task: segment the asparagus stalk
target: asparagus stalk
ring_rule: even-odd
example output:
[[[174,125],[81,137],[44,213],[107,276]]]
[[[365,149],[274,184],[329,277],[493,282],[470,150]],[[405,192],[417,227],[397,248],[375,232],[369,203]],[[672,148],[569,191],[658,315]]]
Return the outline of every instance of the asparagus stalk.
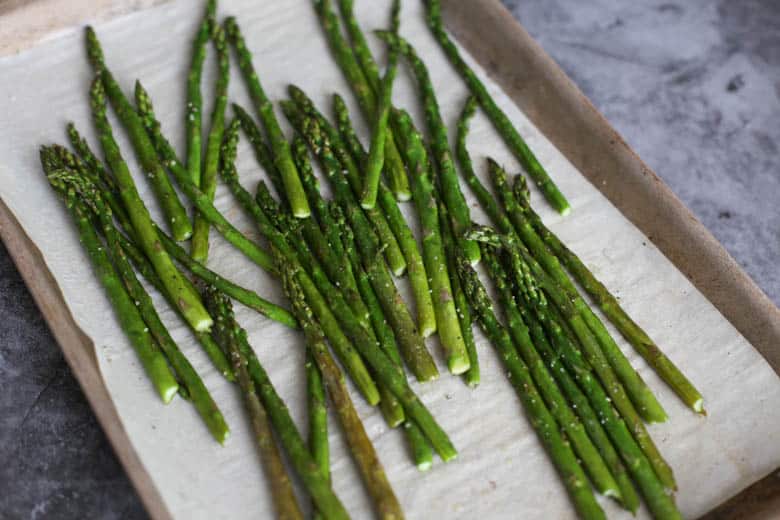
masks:
[[[138,309],[124,287],[91,223],[89,210],[77,196],[75,191],[65,183],[57,171],[48,171],[47,175],[51,184],[62,196],[77,226],[80,240],[91,261],[96,274],[102,285],[113,307],[119,323],[137,354],[145,371],[163,402],[169,403],[179,390],[179,385],[169,367],[163,354],[154,340]]]
[[[360,313],[353,311],[354,318],[363,329],[369,340],[376,343],[377,339],[369,321],[368,310],[362,300],[357,288],[346,290],[338,284],[332,284],[323,273],[322,263],[311,253],[304,241],[294,231],[287,234],[288,239],[292,244],[302,264],[311,271],[313,281],[321,293],[333,295],[327,299],[336,301],[335,307],[342,305],[342,301],[352,309],[355,304],[355,298],[359,303]],[[262,211],[275,226],[280,231],[291,228],[281,216],[281,210],[276,202],[269,193],[265,185],[262,181],[258,187],[256,200]],[[380,383],[377,383],[380,409],[390,427],[397,427],[404,419],[404,413],[394,396]],[[317,228],[308,230],[306,234],[310,244],[314,244],[318,254],[327,257],[326,263],[332,266],[344,260],[331,258],[332,253],[325,242],[319,229],[311,220],[302,221],[301,227]],[[346,332],[352,330],[352,317],[345,321],[342,317]],[[338,291],[353,293],[349,298]],[[372,372],[369,368],[369,374],[375,379]]]
[[[325,399],[325,390],[320,372],[315,362],[310,348],[307,348],[305,364],[306,385],[309,425],[309,445],[313,458],[319,467],[321,472],[329,477],[330,473],[330,461],[328,437],[327,406]]]
[[[302,182],[309,198],[310,205],[314,207],[318,214],[326,218],[319,226],[310,219],[302,224],[302,230],[308,244],[312,248],[327,272],[331,280],[343,293],[356,315],[361,318],[365,317],[363,324],[372,339],[377,340],[385,351],[397,349],[394,337],[385,319],[380,307],[371,308],[358,287],[350,262],[345,262],[343,254],[337,255],[336,250],[343,250],[339,234],[339,230],[333,221],[324,199],[320,195],[317,181],[308,158],[308,152],[305,142],[297,136],[293,143],[293,155],[302,178]],[[391,428],[399,425],[404,419],[404,412],[397,400],[381,383],[378,387],[380,394],[380,408],[386,421]],[[265,186],[262,182],[258,189],[258,201]],[[273,199],[266,190],[265,199]],[[377,326],[378,319],[382,322],[382,326]],[[270,210],[264,208],[267,215]]]
[[[201,183],[202,127],[202,114],[203,102],[201,90],[201,82],[203,67],[206,56],[206,47],[211,35],[216,13],[216,0],[208,0],[203,18],[193,38],[190,66],[187,78],[187,89],[185,118],[186,140],[186,166],[192,181],[195,185],[200,187]]]
[[[215,207],[210,197],[196,186],[192,182],[186,170],[176,157],[175,153],[168,141],[162,133],[159,123],[156,118],[150,97],[141,84],[137,81],[135,91],[136,101],[143,123],[149,134],[159,155],[163,159],[179,185],[204,218],[208,219],[211,224],[230,242],[256,264],[271,274],[275,274],[275,268],[270,255],[257,244],[250,240],[231,224],[227,220]]]
[[[544,403],[531,376],[528,367],[518,355],[506,330],[495,317],[490,300],[476,273],[466,258],[461,256],[458,263],[459,275],[481,327],[497,350],[504,365],[508,372],[508,376],[524,406],[531,422],[540,440],[547,450],[560,475],[578,513],[585,519],[607,518],[598,504],[588,484],[587,479],[572,449],[559,432],[555,420]]]
[[[680,519],[682,514],[677,510],[673,497],[667,491],[652,462],[634,431],[633,434],[612,406],[610,398],[599,383],[593,369],[582,356],[562,326],[561,317],[556,315],[554,306],[539,306],[524,299],[524,306],[532,310],[543,325],[555,349],[554,357],[560,359],[579,384],[581,389],[587,396],[601,423],[604,427],[645,499],[650,510],[656,519]]]
[[[365,325],[370,327],[369,321],[369,311],[358,290],[356,281],[343,257],[337,256],[334,247],[335,240],[328,240],[328,234],[333,235],[333,231],[325,231],[313,219],[309,219],[301,225],[302,231],[308,245],[316,254],[334,285],[339,288],[355,313]],[[299,171],[301,172],[302,182],[307,195],[313,195],[317,193],[316,180],[308,156],[308,151],[305,142],[298,136],[293,143],[293,156]],[[321,205],[325,202],[320,198],[311,205]]]
[[[253,378],[248,367],[246,333],[236,322],[230,300],[212,286],[208,286],[203,289],[204,298],[211,312],[218,317],[213,334],[215,338],[223,347],[229,356],[243,394],[245,403],[255,435],[258,449],[270,485],[275,511],[279,518],[303,519],[293,488],[274,438],[269,417],[270,410],[266,410],[258,395],[258,390],[262,391],[262,385],[270,385],[270,381],[262,382]],[[314,497],[331,503],[337,512],[340,512],[341,504],[329,488],[329,482],[314,460],[299,455],[302,461],[293,460],[305,483],[311,493],[312,488],[320,492]],[[288,437],[298,437],[297,441],[303,443],[293,423],[289,422],[293,432],[288,432]],[[272,406],[282,406],[282,416],[287,412],[284,403],[280,400]],[[280,433],[280,437],[284,443],[286,437]],[[299,464],[306,470],[302,471],[297,467]],[[266,406],[270,408],[271,401],[267,401]],[[310,482],[303,476],[310,475]],[[296,449],[306,448],[295,445]]]
[[[405,361],[419,381],[428,381],[438,377],[438,371],[433,360],[416,328],[405,304],[380,258],[381,250],[370,230],[370,225],[362,211],[357,205],[342,172],[340,163],[333,154],[329,140],[320,127],[316,119],[307,118],[300,124],[299,129],[320,159],[338,201],[344,209],[348,220],[353,228],[365,268],[369,275],[373,287],[394,330]]]
[[[468,356],[470,367],[463,375],[465,382],[471,387],[477,387],[480,382],[480,370],[477,350],[472,328],[472,319],[467,299],[460,282],[456,267],[457,250],[446,206],[438,199],[438,208],[440,216],[440,228],[442,244],[447,263],[447,269],[450,276],[453,298],[461,332]]]
[[[385,317],[380,304],[372,287],[368,275],[362,267],[355,246],[354,235],[337,203],[332,202],[329,206],[335,226],[341,238],[345,255],[352,267],[353,272],[357,272],[357,279],[359,290],[370,311],[371,321],[378,338],[386,353],[398,367],[402,367],[402,361],[393,332]],[[410,447],[413,460],[420,471],[427,471],[432,465],[433,452],[431,446],[416,424],[407,419],[404,425],[404,432]]]
[[[552,207],[565,216],[570,210],[569,203],[557,187],[507,116],[497,105],[482,82],[461,56],[459,51],[444,29],[441,17],[440,0],[425,0],[427,11],[427,23],[434,36],[449,60],[467,85],[472,95],[476,97],[485,112],[509,148],[534,181]]]
[[[250,93],[255,109],[269,136],[274,157],[274,162],[281,175],[287,198],[294,216],[298,218],[307,218],[310,214],[310,209],[300,181],[299,174],[292,158],[288,142],[275,116],[273,106],[263,89],[255,69],[252,63],[252,56],[246,45],[245,41],[235,18],[230,17],[225,22],[224,26],[227,34],[236,51],[240,68]]]
[[[158,229],[160,241],[168,254],[181,264],[195,276],[210,285],[216,286],[219,290],[232,298],[266,317],[291,328],[299,328],[293,315],[287,310],[263,298],[255,292],[245,288],[223,277],[195,260],[180,246]]]
[[[357,99],[365,117],[369,120],[373,118],[377,111],[378,102],[375,93],[355,58],[353,52],[348,43],[341,34],[339,21],[331,5],[331,0],[313,0],[314,6],[319,18],[334,57]],[[386,169],[391,189],[399,201],[408,201],[411,196],[409,184],[404,165],[394,139],[388,138],[385,143],[386,148],[385,153],[387,165]],[[378,72],[376,82],[379,86]]]
[[[96,161],[100,168],[99,173],[64,148],[57,145],[41,149],[41,160],[52,171],[59,168],[71,169],[87,180],[98,189],[100,195],[107,204],[119,224],[132,239],[136,240],[130,220],[115,191],[115,183],[103,166],[96,158],[87,144],[82,140],[83,149]],[[171,307],[184,319],[176,302],[163,285],[152,264],[136,245],[120,233],[116,233],[123,251],[140,272],[168,301]],[[218,370],[231,382],[235,379],[224,355],[207,333],[196,330],[184,320],[190,326],[197,339]],[[267,309],[268,315],[280,314],[279,321],[286,314],[294,327],[296,325],[294,319],[284,310],[264,300],[255,294],[257,309]],[[186,256],[182,248],[171,238],[158,229],[160,238],[170,255],[172,250],[177,250]],[[193,293],[198,293],[197,289],[191,284],[187,278],[183,277],[183,281]],[[74,135],[79,135],[73,127]]]
[[[406,271],[407,265],[405,257],[400,248],[394,229],[400,229],[400,224],[396,222],[393,228],[388,221],[393,218],[394,212],[383,213],[377,208],[365,210],[366,216],[370,221],[381,242],[386,245],[385,256],[394,275],[401,276]],[[297,107],[296,111],[300,111],[306,116],[311,117],[317,120],[321,129],[325,131],[334,147],[334,152],[341,148],[337,132],[316,108],[313,103],[302,90],[290,84],[289,92]],[[363,187],[363,182],[355,164],[348,160],[344,165],[347,171],[347,178],[355,198],[360,197]],[[282,103],[282,107],[289,120],[292,115],[293,106],[288,103]],[[345,159],[349,156],[344,150],[343,157],[339,154],[339,160]]]
[[[627,313],[620,305],[618,301],[587,267],[550,229],[546,227],[539,216],[530,206],[524,182],[520,182],[522,178],[516,177],[513,187],[515,197],[523,211],[526,218],[530,221],[538,235],[580,285],[593,299],[608,318],[636,350],[681,399],[688,406],[697,413],[706,413],[703,407],[703,398],[697,389],[679,369],[660,349],[647,334]]]
[[[320,373],[314,361],[311,351],[307,348],[305,365],[307,397],[307,404],[309,424],[309,433],[308,442],[313,457],[323,473],[330,478],[330,453],[328,441],[328,428],[327,405],[325,399],[325,391]],[[323,516],[317,511],[316,506],[312,516],[313,520],[323,520]]]
[[[386,31],[376,32],[394,49],[402,54],[408,61],[416,78],[424,107],[428,129],[432,139],[431,145],[436,165],[439,173],[438,177],[441,188],[441,195],[450,214],[451,223],[456,241],[472,264],[478,263],[480,258],[480,249],[476,242],[463,238],[471,223],[468,206],[461,191],[449,145],[447,127],[441,115],[437,99],[427,67],[411,45],[405,39]]]
[[[122,124],[127,131],[133,147],[145,174],[150,180],[151,184],[164,212],[174,238],[179,241],[188,239],[192,233],[191,224],[176,192],[173,188],[135,111],[106,65],[101,47],[93,28],[88,26],[85,31],[88,56],[97,77],[102,83],[101,97],[108,97],[116,112]]]
[[[271,181],[280,199],[280,204],[286,208],[290,206],[286,203],[284,185],[280,175],[274,164],[272,153],[268,146],[257,125],[245,109],[234,103],[232,106],[236,117],[240,122],[242,128],[252,147],[256,160],[266,173]]]
[[[489,274],[498,290],[499,300],[503,309],[510,335],[516,347],[529,369],[532,378],[561,430],[566,436],[598,491],[602,494],[622,500],[621,490],[605,462],[588,436],[583,425],[570,407],[538,352],[515,305],[511,289],[508,284],[507,277],[494,253],[486,248],[482,254]]]
[[[224,278],[193,259],[187,252],[162,230],[155,226],[160,241],[168,254],[194,275],[208,284],[214,285],[227,295],[266,317],[292,328],[298,328],[296,320],[289,311],[264,299],[255,292],[240,286]],[[60,162],[58,164],[74,169],[86,177],[97,186],[101,187],[101,194],[108,204],[117,220],[126,233],[135,241],[135,237],[132,226],[124,208],[114,192],[115,188],[108,187],[114,184],[113,179],[94,155],[85,141],[81,140],[81,151],[82,159],[85,154],[97,162],[85,164],[63,147],[55,146],[50,149]],[[143,268],[144,277],[156,286],[169,300],[173,308],[178,310],[173,299],[168,293],[151,265],[142,253],[137,249],[136,245],[120,235],[123,249],[139,270]],[[227,361],[216,346],[203,345],[221,372],[230,378]],[[211,338],[195,331],[200,339],[208,343]],[[79,135],[73,126],[74,137]],[[101,172],[99,176],[95,170],[97,166]],[[197,291],[193,286],[191,291]]]
[[[357,465],[364,483],[373,499],[380,517],[384,519],[403,519],[403,513],[374,448],[353,405],[345,384],[343,376],[329,353],[322,330],[316,320],[313,312],[307,304],[302,290],[296,280],[296,274],[289,264],[281,266],[285,289],[293,305],[293,309],[302,324],[309,350],[321,373],[324,384],[344,431],[351,454]]]
[[[289,242],[285,234],[275,227],[259,205],[253,200],[251,195],[239,184],[234,162],[234,152],[229,148],[223,152],[223,159],[220,173],[239,203],[251,214],[259,230],[284,257],[289,262],[300,265],[306,260],[310,260],[307,266],[312,272],[312,277],[317,279],[316,284],[305,271],[301,274],[306,276],[305,282],[301,282],[307,292],[307,297],[326,331],[333,346],[363,395],[371,405],[377,404],[380,398],[377,389],[360,356],[340,328],[339,323],[343,324],[345,320],[350,320],[349,325],[363,329],[339,291],[333,288],[318,263],[313,261],[310,255],[303,258],[299,256],[301,252],[306,253],[305,248],[298,248],[297,252]],[[349,311],[347,315],[342,315],[342,306]],[[320,288],[327,289],[323,295]],[[334,315],[332,311],[336,311],[337,319]]]
[[[549,342],[542,325],[529,309],[524,305],[516,305],[516,309],[520,312],[523,321],[528,328],[534,344],[569,401],[579,417],[593,443],[597,448],[619,486],[622,505],[634,514],[639,506],[639,498],[633,485],[630,476],[622,462],[620,456],[613,445],[598,416],[591,405],[587,397],[581,390],[556,351]]]
[[[228,88],[229,82],[229,57],[224,30],[212,20],[213,27],[212,36],[217,53],[218,67],[218,74],[215,86],[214,104],[210,119],[210,127],[207,138],[205,156],[198,186],[209,199],[213,201],[216,189],[220,147],[224,130]],[[210,223],[202,214],[196,213],[193,226],[193,233],[191,249],[192,257],[199,262],[205,262],[208,256]]]
[[[546,246],[524,215],[511,192],[507,182],[506,172],[493,161],[490,171],[496,190],[499,195],[504,207],[520,238],[536,259],[564,293],[575,309],[581,316],[597,340],[601,350],[615,373],[623,384],[628,395],[643,418],[652,422],[664,422],[667,417],[662,407],[640,376],[627,360],[601,321],[590,308],[580,295],[578,291],[561,266],[557,258]]]
[[[570,301],[568,297],[527,251],[520,247],[512,237],[496,237],[492,230],[483,227],[474,229],[470,232],[470,236],[475,239],[505,246],[510,254],[515,256],[515,264],[520,263],[525,264],[525,269],[529,269],[538,284],[550,298],[578,339],[586,359],[603,383],[612,402],[629,426],[637,442],[645,454],[662,483],[669,489],[676,489],[676,484],[672,470],[663,458],[648,433],[642,420],[605,357],[587,325]],[[513,275],[518,276],[516,269]]]
[[[469,370],[470,362],[452,295],[452,289],[440,232],[440,219],[428,165],[427,154],[420,135],[411,127],[411,118],[405,111],[399,111],[397,119],[401,130],[400,134],[408,140],[402,145],[412,178],[413,199],[417,210],[422,233],[423,256],[433,296],[438,330],[442,345],[447,354],[450,373],[461,374]]]
[[[392,135],[388,129],[388,121],[392,99],[392,88],[397,69],[397,53],[391,52],[388,66],[381,86],[379,100],[375,115],[368,158],[365,164],[365,177],[363,185],[363,190],[360,202],[362,207],[366,209],[373,209],[376,203],[381,173],[385,163],[385,144],[388,139],[392,139]]]
[[[94,121],[106,159],[114,174],[119,194],[125,206],[135,234],[141,247],[152,263],[163,284],[172,297],[187,322],[197,331],[208,331],[213,322],[203,306],[197,293],[190,288],[159,242],[154,224],[147,209],[139,195],[132,177],[113,135],[112,129],[106,115],[106,100],[103,82],[98,78],[93,83],[90,95]]]
[[[360,325],[349,307],[340,296],[336,290],[334,294],[329,294],[329,303],[339,317],[340,321],[354,341],[354,345],[360,352],[374,371],[378,380],[392,392],[401,403],[406,413],[421,429],[442,459],[448,461],[457,457],[457,452],[449,439],[411,389],[401,368],[395,365],[390,357],[374,342],[369,338],[364,328]],[[373,255],[363,255],[364,264],[371,278],[372,284],[381,301],[387,300],[387,290],[396,291],[392,280],[379,260],[379,251],[366,230],[369,225],[356,203],[347,204],[347,216],[360,232],[359,244],[364,251],[373,250]],[[345,179],[340,177],[340,171],[327,167],[337,161],[330,151],[329,144],[320,132],[315,120],[309,118],[304,126],[304,135],[308,136],[312,147],[322,152],[323,163],[329,171],[328,175],[336,178],[333,184],[342,199],[345,195],[345,190],[349,190]],[[295,258],[294,254],[278,232],[271,229],[266,230],[263,225],[262,232],[282,253],[288,261]],[[318,294],[316,287],[305,269],[298,271],[297,279],[307,298],[318,313],[310,294]],[[387,314],[391,314],[388,310],[397,312],[400,300],[389,294],[393,307],[385,310]],[[410,364],[409,359],[419,359],[419,351],[413,353],[418,357],[405,356],[412,368],[420,363]],[[430,359],[427,363],[435,370],[435,366]],[[425,350],[428,360],[431,356]],[[291,262],[298,266],[301,262]]]
[[[425,338],[436,332],[436,319],[428,279],[416,239],[399,208],[389,189],[380,181],[378,196],[380,205],[395,236],[406,260],[411,285],[417,309],[417,323],[420,334]],[[356,136],[344,101],[338,94],[334,94],[334,106],[338,129],[338,134],[330,137],[337,155],[351,176],[355,175],[356,165],[365,161],[366,153]]]
[[[176,374],[184,385],[193,404],[213,436],[222,445],[229,435],[229,429],[219,409],[198,374],[180,350],[160,318],[149,295],[138,280],[122,247],[119,234],[114,225],[111,211],[102,198],[98,189],[86,179],[70,181],[72,186],[78,184],[78,190],[83,201],[90,206],[98,217],[99,222],[107,241],[109,257],[112,261],[124,285],[129,297],[134,301],[151,334],[165,355]]]

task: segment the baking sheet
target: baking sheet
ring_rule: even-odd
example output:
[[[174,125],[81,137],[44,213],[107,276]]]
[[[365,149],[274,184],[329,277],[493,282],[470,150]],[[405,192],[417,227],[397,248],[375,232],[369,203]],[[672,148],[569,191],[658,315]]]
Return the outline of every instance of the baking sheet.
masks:
[[[1,60],[0,105],[6,117],[0,125],[0,194],[41,250],[80,326],[95,340],[100,368],[130,437],[172,514],[179,517],[209,518],[270,515],[270,505],[235,390],[221,380],[171,311],[163,316],[212,391],[234,432],[224,449],[212,442],[189,405],[179,400],[165,407],[155,397],[90,270],[60,203],[53,197],[38,168],[36,144],[64,140],[64,122],[72,119],[91,136],[86,91],[91,75],[84,59],[80,31],[74,31],[24,54]],[[651,432],[676,472],[680,486],[678,502],[686,516],[697,516],[779,465],[778,442],[780,384],[769,366],[707,300],[538,133],[495,86],[490,87],[569,198],[575,211],[564,221],[537,204],[545,218],[624,302],[628,310],[703,391],[710,416],[704,420],[688,412],[628,347],[627,352],[672,416],[668,424],[651,426]],[[379,415],[359,402],[359,410],[410,519],[434,512],[456,518],[485,513],[495,518],[520,516],[561,518],[574,517],[562,488],[528,424],[489,346],[480,340],[484,383],[475,391],[468,390],[457,378],[445,376],[435,384],[416,387],[461,452],[458,462],[436,465],[429,474],[420,474],[409,464],[400,434],[387,431]],[[192,2],[180,1],[98,26],[112,70],[129,91],[135,77],[141,77],[154,98],[166,130],[181,150],[184,78],[191,35],[199,15],[192,16]],[[249,1],[224,2],[222,12],[238,15],[265,86],[274,99],[283,96],[286,82],[294,81],[328,107],[330,91],[349,92],[329,56],[308,1],[275,1],[256,7]],[[239,317],[249,331],[259,355],[300,425],[304,425],[301,341],[298,335],[239,307]],[[445,117],[454,123],[466,92],[426,32],[416,1],[405,7],[403,30],[429,63]],[[210,266],[279,301],[279,289],[258,269],[216,236]],[[333,472],[336,490],[357,518],[369,507],[334,423]],[[480,168],[484,154],[490,154],[513,170],[517,167],[484,118],[478,115],[469,144]],[[365,28],[384,26],[388,4],[357,3]],[[248,188],[262,177],[247,149],[241,149],[239,167]],[[216,202],[241,229],[254,230],[222,189]],[[402,77],[395,92],[398,105],[417,107],[410,84]],[[230,97],[247,104],[243,84],[234,80]]]

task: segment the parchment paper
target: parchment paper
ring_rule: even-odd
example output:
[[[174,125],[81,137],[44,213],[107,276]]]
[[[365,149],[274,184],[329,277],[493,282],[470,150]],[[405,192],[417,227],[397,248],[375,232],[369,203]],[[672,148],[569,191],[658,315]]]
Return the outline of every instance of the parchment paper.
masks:
[[[136,450],[152,476],[169,510],[178,518],[267,518],[273,512],[237,390],[218,376],[181,321],[156,297],[171,331],[206,382],[233,430],[225,448],[214,443],[190,405],[179,398],[166,407],[155,395],[120,328],[80,246],[69,218],[43,178],[36,155],[39,144],[65,141],[64,124],[72,119],[93,142],[86,92],[92,75],[84,57],[81,31],[75,29],[27,52],[0,61],[0,195],[42,252],[80,326],[95,341],[100,369]],[[701,417],[688,411],[623,340],[624,351],[665,405],[671,420],[649,430],[675,471],[679,483],[678,504],[687,517],[695,517],[780,465],[780,381],[760,355],[650,242],[583,178],[490,81],[489,88],[572,203],[572,215],[563,220],[547,208],[535,192],[536,205],[548,224],[580,255],[636,319],[703,392],[709,416]],[[575,518],[553,468],[532,431],[491,347],[478,333],[484,382],[474,391],[446,373],[436,341],[429,341],[443,376],[433,384],[413,385],[460,450],[459,460],[449,464],[438,462],[424,475],[411,465],[400,432],[388,431],[379,414],[353,395],[408,518]],[[200,2],[179,0],[97,26],[111,68],[129,93],[135,78],[140,77],[152,95],[166,131],[180,151],[183,147],[184,83],[191,37],[201,12]],[[224,0],[220,13],[238,15],[264,86],[274,100],[284,96],[288,82],[299,84],[326,108],[332,91],[349,92],[326,48],[309,1],[276,1]],[[302,337],[237,305],[237,315],[250,334],[253,345],[302,430],[306,431],[302,372]],[[467,93],[424,28],[419,2],[405,2],[402,33],[413,42],[430,67],[444,115],[452,128]],[[278,302],[283,302],[277,284],[213,232],[210,267]],[[355,518],[369,517],[370,507],[335,422],[331,420],[332,468],[335,489]],[[519,168],[483,116],[478,114],[468,143],[483,177],[485,155],[491,155],[515,172]],[[356,3],[365,29],[385,27],[389,0]],[[257,234],[224,188],[220,187],[216,203],[235,224],[252,236]],[[395,102],[412,110],[420,126],[424,126],[412,85],[402,73],[395,91]],[[240,148],[239,170],[249,190],[263,176],[245,145]],[[230,98],[248,106],[246,92],[234,71]],[[153,212],[159,214],[147,185],[139,174],[139,187]],[[601,501],[611,516],[629,516],[607,500]],[[211,55],[206,65],[206,85],[214,78]],[[122,138],[124,153],[134,167],[131,149]],[[360,133],[367,139],[366,126],[360,122]],[[410,204],[403,210],[415,221]],[[474,219],[486,221],[475,208]],[[407,296],[406,279],[399,282]]]

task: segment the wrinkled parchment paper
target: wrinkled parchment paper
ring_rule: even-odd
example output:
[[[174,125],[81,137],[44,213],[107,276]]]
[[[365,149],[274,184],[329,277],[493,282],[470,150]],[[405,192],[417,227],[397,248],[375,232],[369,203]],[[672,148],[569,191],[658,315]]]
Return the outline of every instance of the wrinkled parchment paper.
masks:
[[[213,442],[191,406],[180,398],[164,407],[151,388],[80,248],[71,222],[44,180],[37,161],[38,145],[65,141],[64,124],[72,119],[94,143],[86,93],[92,75],[84,57],[81,30],[74,29],[25,53],[0,60],[0,194],[42,252],[80,326],[95,342],[100,369],[130,438],[170,511],[178,518],[268,518],[273,511],[238,393],[213,368],[180,320],[156,297],[173,335],[204,378],[233,431],[224,448]],[[780,465],[780,381],[760,355],[634,226],[612,207],[523,116],[493,83],[488,85],[572,203],[573,215],[561,220],[534,194],[541,215],[622,300],[626,308],[704,393],[707,418],[689,412],[624,341],[620,344],[669,412],[670,420],[649,430],[675,471],[679,483],[678,504],[687,517],[697,516]],[[471,391],[458,378],[447,375],[436,340],[428,341],[443,374],[440,382],[414,386],[461,452],[458,460],[449,464],[437,462],[429,473],[419,473],[410,462],[401,433],[387,430],[379,414],[354,397],[408,518],[571,518],[575,516],[554,470],[533,433],[491,347],[478,334],[483,376],[481,387]],[[139,77],[152,95],[165,128],[178,150],[183,149],[184,79],[189,58],[190,40],[201,11],[200,1],[179,0],[97,26],[111,68],[128,92]],[[284,96],[288,82],[299,84],[329,111],[331,92],[349,92],[328,52],[311,7],[306,0],[224,0],[220,15],[237,14],[265,88],[274,100]],[[237,305],[238,318],[249,331],[253,345],[304,433],[305,429],[302,336]],[[424,27],[419,2],[405,2],[402,30],[429,63],[444,115],[452,128],[467,93]],[[282,302],[279,286],[214,233],[209,266],[275,301]],[[332,421],[332,470],[335,489],[355,518],[368,518],[370,507],[336,423]],[[488,153],[515,172],[519,167],[481,114],[475,119],[469,145],[482,176]],[[365,29],[385,27],[389,2],[356,2]],[[239,228],[256,237],[254,229],[222,186],[216,203]],[[408,74],[401,74],[394,96],[397,104],[411,108],[422,128],[423,121]],[[252,190],[262,175],[247,147],[241,146],[239,168],[245,185]],[[234,72],[230,98],[248,106],[245,88]],[[211,50],[206,66],[204,98],[210,98],[214,64]],[[159,214],[146,182],[138,175],[138,185],[153,212]],[[610,515],[629,517],[607,500],[601,500]],[[132,152],[119,131],[126,157],[132,160]],[[366,127],[355,110],[360,132],[367,139]],[[414,219],[411,204],[403,209]],[[486,221],[475,208],[474,219]]]

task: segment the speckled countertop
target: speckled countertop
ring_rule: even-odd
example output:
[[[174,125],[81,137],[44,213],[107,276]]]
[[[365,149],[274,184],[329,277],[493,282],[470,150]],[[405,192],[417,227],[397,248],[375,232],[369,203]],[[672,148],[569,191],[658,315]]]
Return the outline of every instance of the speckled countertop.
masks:
[[[780,153],[780,3],[775,0],[710,0],[617,2],[613,0],[503,0],[508,7],[630,143],[706,225],[776,304],[780,302]],[[133,519],[146,516],[60,352],[4,248],[0,245],[0,410],[0,519],[54,518]]]

